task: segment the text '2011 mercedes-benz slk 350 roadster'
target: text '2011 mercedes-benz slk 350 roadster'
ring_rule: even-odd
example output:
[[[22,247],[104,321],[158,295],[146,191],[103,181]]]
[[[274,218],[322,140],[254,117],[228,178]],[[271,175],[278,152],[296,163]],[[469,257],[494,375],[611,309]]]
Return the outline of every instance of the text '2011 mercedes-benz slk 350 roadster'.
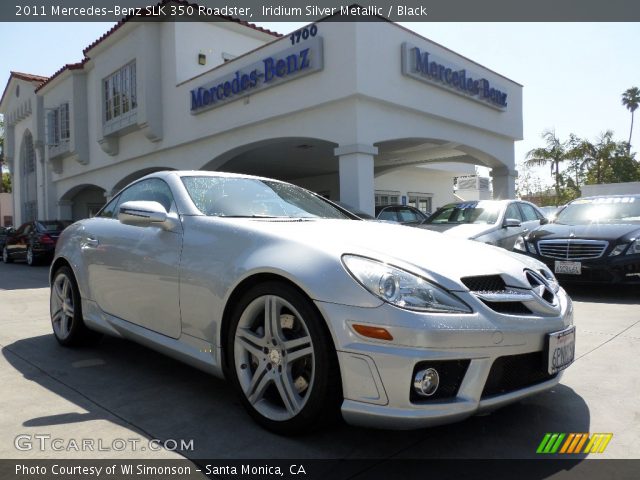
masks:
[[[87,343],[104,333],[138,342],[231,381],[250,415],[265,428],[287,434],[307,431],[340,415],[351,424],[388,428],[407,429],[456,421],[501,406],[553,387],[574,357],[575,336],[572,302],[547,266],[537,260],[483,244],[399,225],[365,221],[311,192],[278,180],[215,172],[170,172],[151,173],[122,190],[93,218],[77,222],[62,232],[51,269],[51,320],[56,339],[65,347]]]

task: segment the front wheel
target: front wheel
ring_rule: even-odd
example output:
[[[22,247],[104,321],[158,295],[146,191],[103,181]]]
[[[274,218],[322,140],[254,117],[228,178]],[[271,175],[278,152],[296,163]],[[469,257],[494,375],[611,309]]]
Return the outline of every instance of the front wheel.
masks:
[[[339,408],[342,398],[340,377],[336,353],[323,320],[309,300],[293,287],[282,283],[271,282],[251,288],[239,303],[231,322],[227,343],[227,363],[230,375],[244,406],[255,420],[265,428],[280,434],[297,434],[307,432],[328,421],[339,417]]]
[[[72,271],[68,266],[62,266],[54,273],[50,294],[50,315],[55,338],[62,346],[79,346],[93,343],[101,337],[101,335],[88,329],[83,322],[80,293]]]

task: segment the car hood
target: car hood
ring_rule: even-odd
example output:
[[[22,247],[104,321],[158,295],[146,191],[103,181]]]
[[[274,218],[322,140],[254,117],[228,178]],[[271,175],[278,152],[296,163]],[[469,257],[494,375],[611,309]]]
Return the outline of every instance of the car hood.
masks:
[[[479,242],[454,238],[418,228],[375,222],[341,220],[273,221],[243,219],[233,220],[252,230],[254,235],[258,231],[276,241],[294,242],[315,250],[321,250],[338,258],[345,254],[358,254],[393,264],[399,267],[415,271],[451,290],[467,290],[460,281],[460,277],[502,274],[509,285],[530,288],[523,272],[525,268],[542,269],[542,264],[536,260]]]
[[[604,224],[592,223],[594,224],[581,225],[548,224],[540,227],[530,233],[528,239],[531,240],[574,238],[579,239],[587,239],[612,241],[621,240],[629,240],[640,236],[640,225],[634,224]]]
[[[464,238],[471,239],[490,232],[495,228],[495,225],[489,224],[423,224],[418,228],[421,228],[438,232],[444,233],[460,238]]]

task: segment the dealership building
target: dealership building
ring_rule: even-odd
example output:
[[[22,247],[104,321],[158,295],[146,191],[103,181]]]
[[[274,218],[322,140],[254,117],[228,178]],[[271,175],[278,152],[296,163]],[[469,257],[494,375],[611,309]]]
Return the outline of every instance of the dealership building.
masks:
[[[127,17],[85,49],[82,62],[66,65],[49,78],[13,71],[0,101],[0,111],[5,121],[5,158],[13,179],[14,225],[35,218],[79,219],[93,214],[123,186],[146,174],[165,169],[230,171],[283,179],[371,213],[375,204],[406,203],[429,211],[456,199],[452,178],[474,173],[476,165],[490,168],[494,199],[515,196],[514,142],[522,138],[522,86],[485,67],[392,22],[334,22],[327,18],[286,37],[241,21],[195,22],[137,22]]]

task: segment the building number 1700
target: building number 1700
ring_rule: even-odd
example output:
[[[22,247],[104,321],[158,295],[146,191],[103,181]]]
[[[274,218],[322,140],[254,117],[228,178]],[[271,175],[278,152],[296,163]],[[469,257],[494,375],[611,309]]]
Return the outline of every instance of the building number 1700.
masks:
[[[289,37],[292,45],[298,44],[301,40],[305,40],[311,37],[316,37],[318,29],[315,24],[309,27],[305,27],[292,33]]]

